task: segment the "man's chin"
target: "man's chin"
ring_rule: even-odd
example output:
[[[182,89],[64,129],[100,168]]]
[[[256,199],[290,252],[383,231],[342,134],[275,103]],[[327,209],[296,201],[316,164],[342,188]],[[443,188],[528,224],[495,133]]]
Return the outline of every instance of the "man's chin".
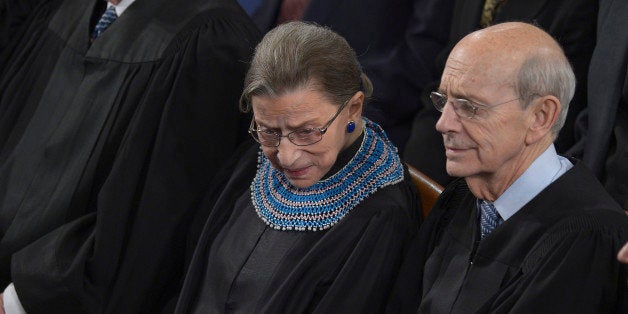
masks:
[[[456,162],[453,162],[448,160],[446,164],[446,171],[449,176],[454,177],[465,177],[469,175],[469,169],[460,163]]]

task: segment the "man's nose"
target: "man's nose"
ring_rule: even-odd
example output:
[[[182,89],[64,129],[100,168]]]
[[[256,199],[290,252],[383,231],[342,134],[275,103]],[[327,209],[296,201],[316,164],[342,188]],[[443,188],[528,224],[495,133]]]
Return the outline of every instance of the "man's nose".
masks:
[[[437,131],[441,133],[446,133],[457,130],[459,128],[460,122],[459,118],[454,109],[453,106],[448,103],[443,107],[443,110],[435,126]]]

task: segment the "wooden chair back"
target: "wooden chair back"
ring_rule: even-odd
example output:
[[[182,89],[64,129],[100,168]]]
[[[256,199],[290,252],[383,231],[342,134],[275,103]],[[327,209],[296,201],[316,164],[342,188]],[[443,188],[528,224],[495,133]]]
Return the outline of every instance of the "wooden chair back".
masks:
[[[421,197],[422,207],[424,217],[426,217],[429,212],[432,208],[435,202],[444,188],[438,183],[430,178],[419,170],[408,164],[406,164],[408,168],[410,176],[414,184],[417,188]]]

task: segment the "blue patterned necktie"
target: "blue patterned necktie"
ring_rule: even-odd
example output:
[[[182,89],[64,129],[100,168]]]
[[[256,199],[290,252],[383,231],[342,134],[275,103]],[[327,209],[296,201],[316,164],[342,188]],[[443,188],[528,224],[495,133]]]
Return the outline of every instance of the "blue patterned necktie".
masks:
[[[479,201],[481,214],[480,215],[481,237],[482,240],[487,236],[498,226],[504,221],[499,215],[496,209],[493,204],[484,200]]]
[[[95,39],[101,35],[117,18],[118,17],[116,13],[115,8],[114,6],[110,6],[104,13],[96,25],[92,33],[92,39]]]

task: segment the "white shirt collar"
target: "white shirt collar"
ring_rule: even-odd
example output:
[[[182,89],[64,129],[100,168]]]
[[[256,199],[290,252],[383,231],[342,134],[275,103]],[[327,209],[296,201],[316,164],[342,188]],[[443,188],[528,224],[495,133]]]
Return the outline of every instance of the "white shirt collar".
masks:
[[[118,17],[122,15],[123,13],[135,0],[122,0],[117,4],[119,5],[115,5],[116,14],[118,15]],[[114,6],[114,5],[108,2],[107,8]]]
[[[493,203],[501,217],[504,221],[510,218],[522,208],[526,204],[554,181],[567,171],[573,166],[567,158],[558,155],[553,144],[548,147],[510,187]]]

